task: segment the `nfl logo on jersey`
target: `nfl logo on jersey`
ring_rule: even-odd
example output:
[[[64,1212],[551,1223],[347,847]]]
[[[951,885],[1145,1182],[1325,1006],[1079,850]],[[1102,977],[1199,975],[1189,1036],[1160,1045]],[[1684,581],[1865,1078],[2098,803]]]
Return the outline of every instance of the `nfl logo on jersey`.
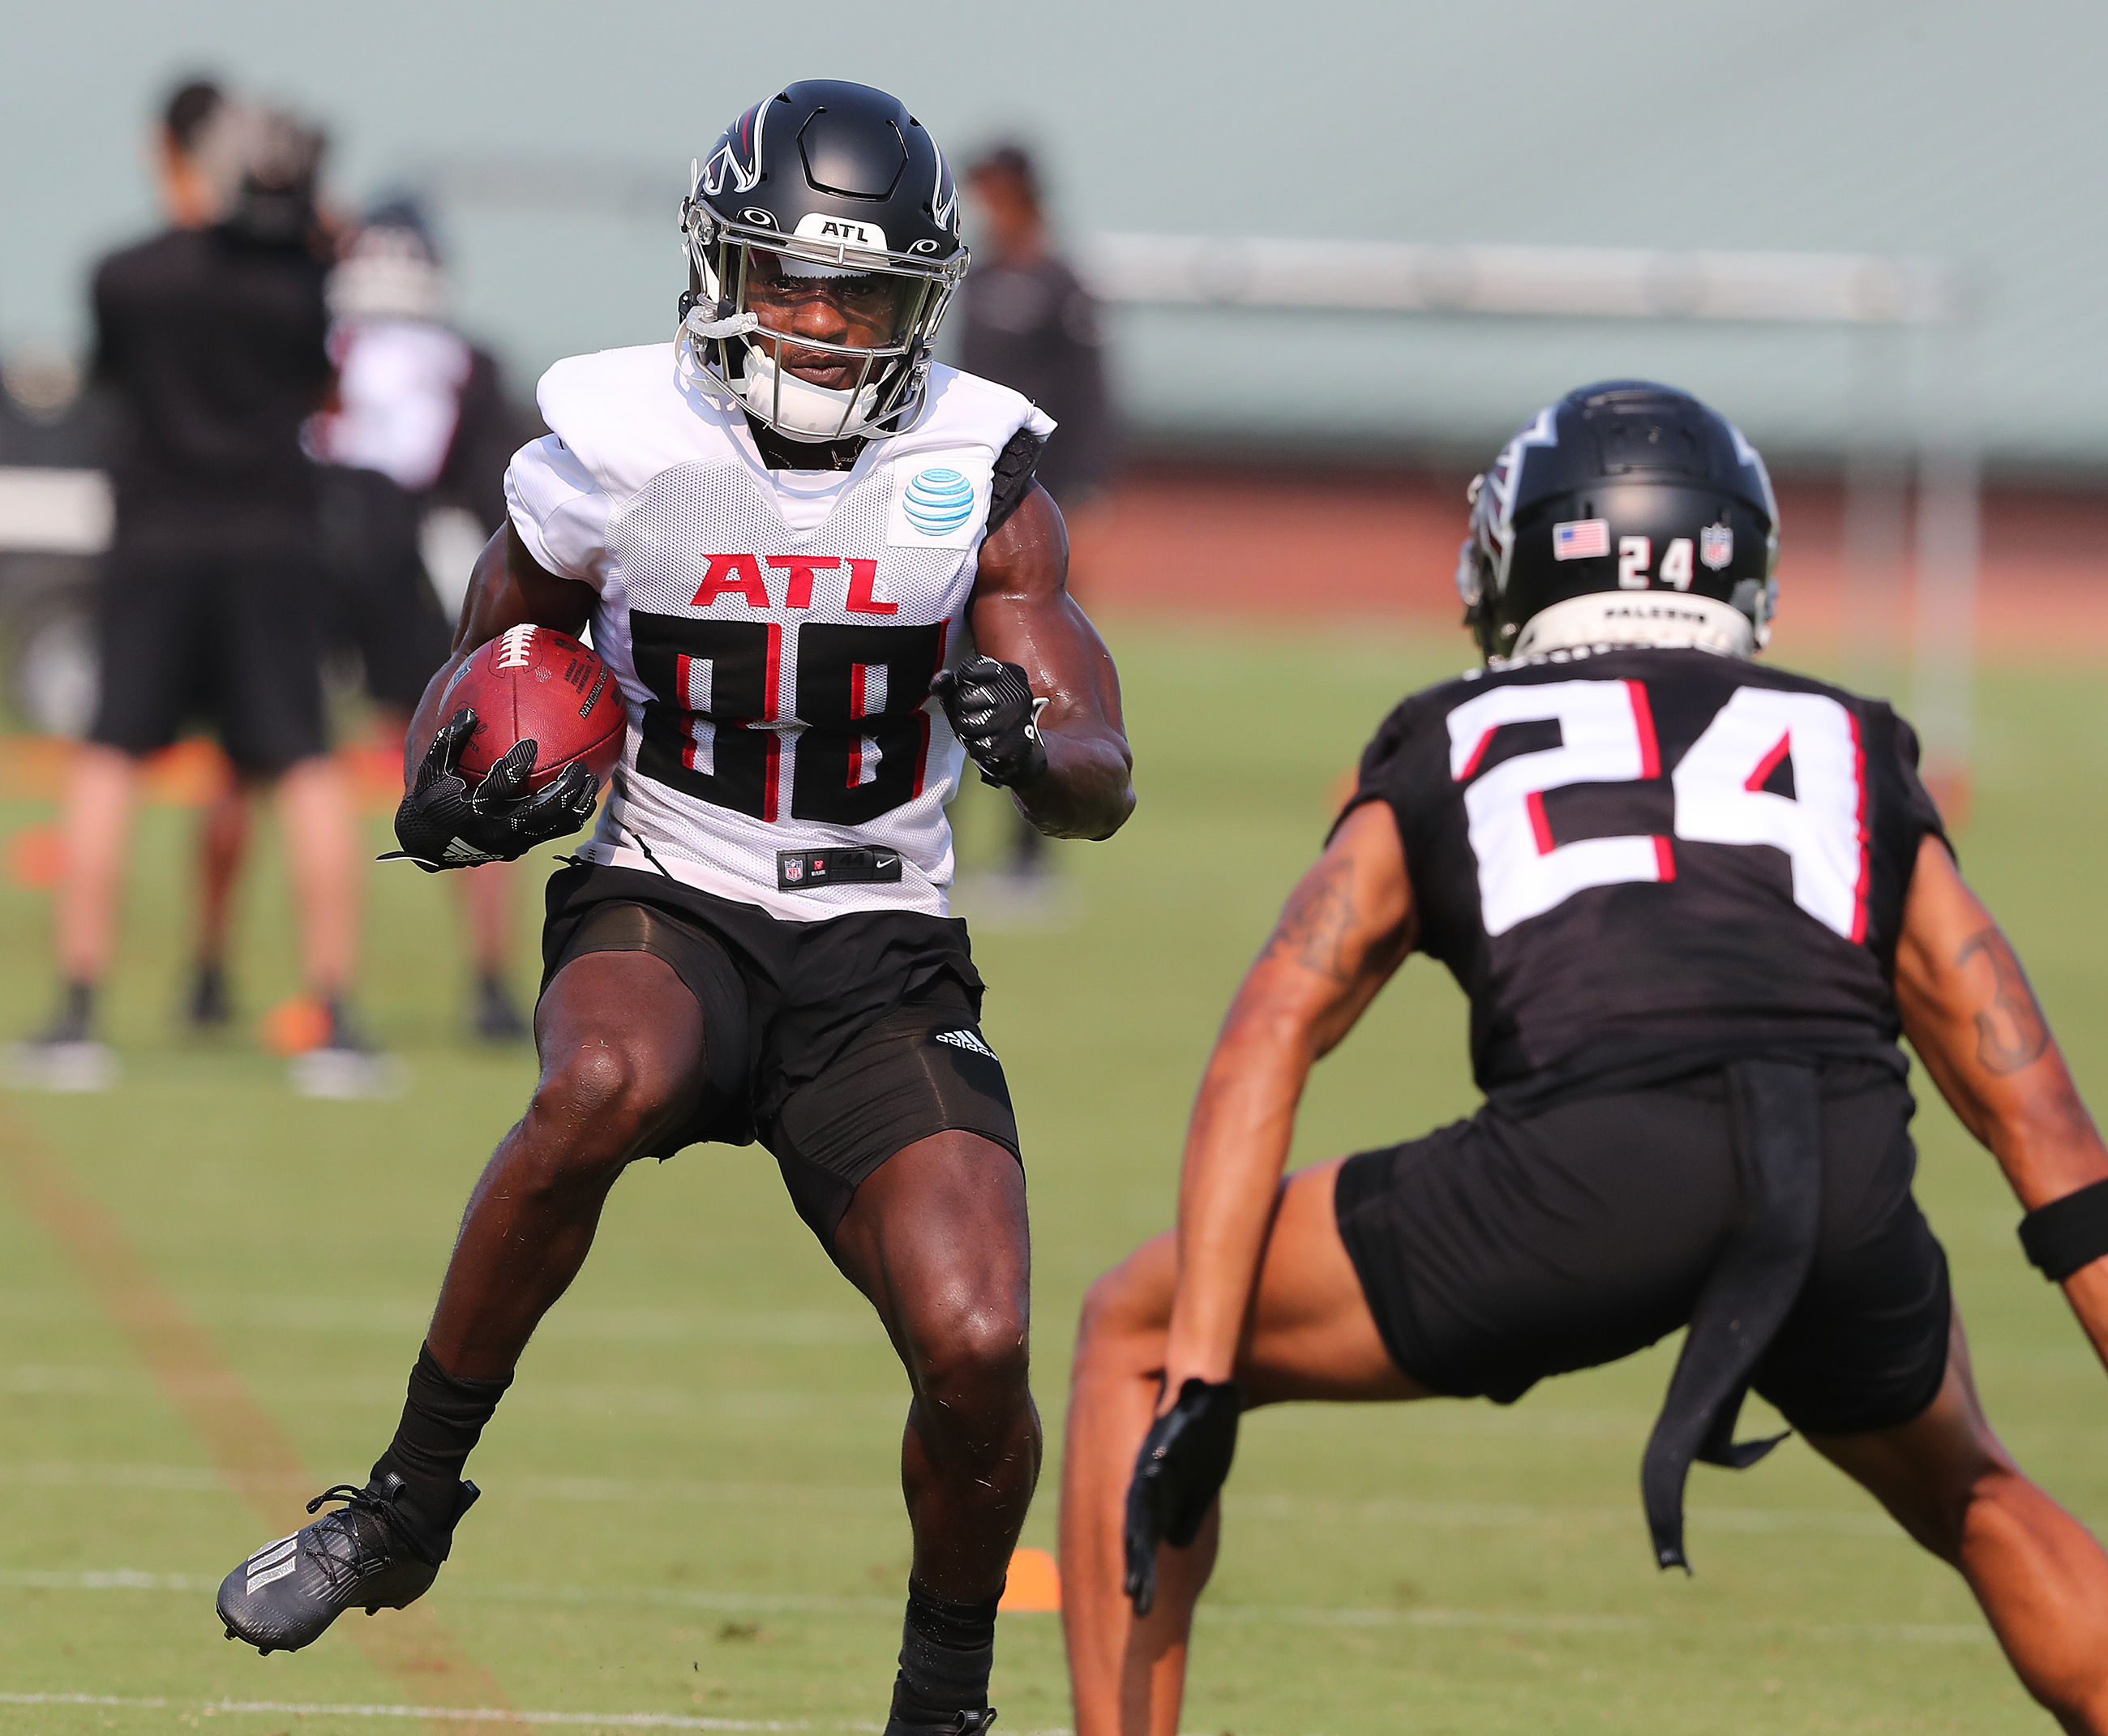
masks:
[[[804,874],[804,865],[802,860],[792,858],[784,861],[781,865],[783,876],[786,881],[795,882],[802,881]]]

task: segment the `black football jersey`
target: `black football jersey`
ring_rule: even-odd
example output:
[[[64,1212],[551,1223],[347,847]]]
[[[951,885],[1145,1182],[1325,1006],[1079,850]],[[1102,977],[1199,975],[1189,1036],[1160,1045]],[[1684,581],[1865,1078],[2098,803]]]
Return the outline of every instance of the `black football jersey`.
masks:
[[[1902,1068],[1892,976],[1903,903],[1922,838],[1945,834],[1918,773],[1917,737],[1890,707],[1797,674],[1697,650],[1632,649],[1570,654],[1462,678],[1410,697],[1387,719],[1364,752],[1354,805],[1382,800],[1395,814],[1420,922],[1419,948],[1447,965],[1470,999],[1474,1073],[1486,1093],[1521,1108],[1592,1090],[1631,1089],[1745,1056],[1866,1057]]]

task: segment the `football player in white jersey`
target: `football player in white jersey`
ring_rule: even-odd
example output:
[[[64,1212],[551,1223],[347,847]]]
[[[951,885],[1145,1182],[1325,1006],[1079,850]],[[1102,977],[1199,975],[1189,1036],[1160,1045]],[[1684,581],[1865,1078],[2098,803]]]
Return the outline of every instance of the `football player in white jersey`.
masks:
[[[628,707],[628,738],[595,836],[550,883],[537,1090],[474,1191],[395,1436],[365,1486],[331,1490],[345,1506],[236,1567],[218,1602],[229,1632],[268,1651],[307,1644],[345,1608],[407,1604],[430,1585],[476,1490],[460,1472],[536,1323],[580,1267],[608,1189],[628,1163],[708,1139],[768,1147],[802,1216],[885,1322],[912,1389],[902,1468],[915,1546],[890,1733],[984,1729],[995,1609],[1042,1456],[1027,1376],[1028,1249],[1024,1178],[1002,1067],[976,1028],[982,985],[945,899],[953,861],[944,806],[967,758],[1049,834],[1105,838],[1133,805],[1115,674],[1103,643],[1067,595],[1062,521],[1030,473],[1052,425],[1018,394],[932,363],[930,342],[966,264],[954,183],[933,140],[896,99],[858,84],[806,81],[755,105],[718,140],[681,211],[692,269],[675,342],[571,358],[544,377],[538,402],[552,434],[516,455],[507,482],[511,522],[484,552],[455,647],[412,722],[398,832],[407,854],[430,867],[507,857],[574,827],[594,801],[583,764],[531,798],[504,764],[471,791],[453,770],[473,719],[448,706],[448,680],[475,647],[517,627],[590,631]]]

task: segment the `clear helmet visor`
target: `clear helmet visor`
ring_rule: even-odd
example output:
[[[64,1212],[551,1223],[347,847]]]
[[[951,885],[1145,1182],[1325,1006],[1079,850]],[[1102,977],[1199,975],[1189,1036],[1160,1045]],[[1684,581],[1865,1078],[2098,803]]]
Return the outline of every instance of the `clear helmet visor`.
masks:
[[[741,304],[758,319],[757,338],[781,340],[772,346],[794,372],[803,372],[800,349],[809,349],[816,358],[849,351],[888,355],[901,354],[914,336],[930,286],[928,281],[857,265],[827,264],[749,246],[741,248],[745,269]]]
[[[723,223],[693,201],[684,210],[697,295],[682,328],[683,349],[702,373],[736,396],[750,412],[793,438],[822,440],[896,432],[919,413],[933,334],[966,263],[964,250],[941,263],[802,237],[758,233],[750,227]]]

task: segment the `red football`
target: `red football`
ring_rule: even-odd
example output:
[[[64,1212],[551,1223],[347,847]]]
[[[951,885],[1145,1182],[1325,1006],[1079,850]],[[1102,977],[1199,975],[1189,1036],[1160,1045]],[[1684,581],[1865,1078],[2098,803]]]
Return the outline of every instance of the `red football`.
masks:
[[[525,625],[514,627],[480,647],[457,670],[446,691],[440,713],[442,722],[466,706],[475,712],[479,725],[462,753],[459,769],[472,784],[522,739],[534,739],[538,750],[528,788],[535,791],[554,782],[569,764],[583,759],[603,785],[620,757],[628,721],[619,687],[596,652],[571,637],[544,626]]]

